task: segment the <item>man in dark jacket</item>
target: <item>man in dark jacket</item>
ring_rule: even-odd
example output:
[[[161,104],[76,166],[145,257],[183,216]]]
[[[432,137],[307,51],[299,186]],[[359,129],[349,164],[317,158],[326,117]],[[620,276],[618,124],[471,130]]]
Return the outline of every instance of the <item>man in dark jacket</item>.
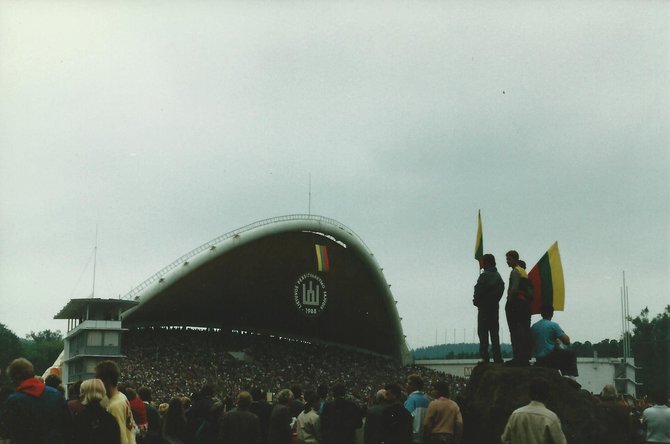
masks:
[[[531,342],[530,321],[531,317],[530,308],[533,290],[525,270],[522,265],[523,263],[519,258],[519,254],[516,250],[511,250],[506,253],[506,260],[507,264],[511,269],[507,294],[507,301],[505,307],[506,314],[513,354],[513,359],[505,364],[512,366],[528,366],[531,355]]]
[[[253,400],[249,392],[243,391],[238,395],[237,404],[237,408],[222,415],[220,421],[218,442],[222,444],[259,444],[261,436],[259,418],[248,410]]]
[[[254,388],[250,392],[252,396],[253,400],[248,410],[257,416],[258,416],[260,422],[261,432],[261,444],[267,444],[267,437],[271,414],[274,407],[266,401],[266,392],[258,388]]]
[[[381,435],[382,428],[381,421],[383,412],[387,406],[386,397],[386,389],[381,389],[376,393],[374,405],[368,407],[366,415],[364,434],[364,444],[382,444]]]
[[[343,385],[339,384],[333,387],[333,393],[334,399],[324,405],[323,411],[320,417],[321,423],[321,430],[324,444],[354,444],[355,438],[355,430],[361,427],[364,414],[362,410],[352,401],[345,399],[345,389]]]
[[[17,387],[15,393],[11,394],[2,406],[0,414],[0,436],[9,438],[12,444],[61,444],[70,442],[71,435],[71,416],[65,398],[57,389],[47,386],[39,379],[35,378],[33,364],[24,358],[18,358],[11,362],[7,370],[8,375]]]
[[[505,283],[497,270],[495,258],[492,254],[486,254],[482,256],[483,266],[483,270],[478,279],[474,289],[473,304],[478,307],[478,333],[480,344],[480,356],[483,362],[489,362],[489,336],[490,334],[491,345],[494,363],[502,363],[499,335],[499,302],[504,292]]]
[[[381,422],[381,442],[384,444],[411,444],[413,439],[413,417],[404,406],[401,399],[402,394],[400,386],[396,384],[386,384],[385,389],[387,406],[382,413]]]
[[[185,414],[187,422],[188,438],[188,443],[195,443],[198,429],[202,426],[215,402],[213,398],[215,394],[215,386],[210,383],[206,383],[198,393],[193,396],[193,405]]]

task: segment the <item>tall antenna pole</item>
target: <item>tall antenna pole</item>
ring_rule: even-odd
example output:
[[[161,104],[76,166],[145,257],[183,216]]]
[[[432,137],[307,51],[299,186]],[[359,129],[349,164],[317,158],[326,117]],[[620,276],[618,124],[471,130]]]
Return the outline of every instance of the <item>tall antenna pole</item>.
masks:
[[[95,238],[94,257],[93,274],[92,293],[91,297],[93,298],[95,295],[95,287],[96,275],[97,253],[98,231],[98,226],[96,223],[96,233]]]
[[[308,215],[311,215],[311,171],[309,174],[309,180],[308,197]]]
[[[624,320],[626,316],[624,307],[623,296],[623,286],[618,290],[621,290],[621,352],[625,361],[626,358],[626,321]]]
[[[629,307],[628,286],[626,285],[624,280],[625,309],[626,314],[625,323],[626,327],[627,347],[627,358],[631,356],[630,339],[630,328],[629,317],[630,319]]]
[[[630,342],[629,313],[629,309],[628,288],[626,284],[625,271],[622,271],[623,284],[621,288],[621,298],[622,320],[623,342],[623,353],[624,359],[628,359],[631,355]]]

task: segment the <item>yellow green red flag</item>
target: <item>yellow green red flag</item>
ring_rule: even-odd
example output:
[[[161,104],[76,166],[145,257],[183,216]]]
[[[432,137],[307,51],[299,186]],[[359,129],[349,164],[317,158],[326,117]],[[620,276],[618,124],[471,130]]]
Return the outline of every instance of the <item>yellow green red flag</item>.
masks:
[[[480,269],[482,265],[483,249],[483,241],[482,228],[481,213],[482,212],[478,211],[478,224],[476,240],[474,257],[480,264]]]
[[[528,278],[533,286],[533,297],[531,305],[531,314],[540,314],[543,306],[553,306],[554,310],[559,311],[564,311],[565,298],[564,279],[562,265],[557,241],[548,250],[531,270],[528,274]]]
[[[315,244],[316,255],[317,261],[317,270],[323,272],[328,272],[330,268],[330,265],[328,256],[327,247],[323,245]]]

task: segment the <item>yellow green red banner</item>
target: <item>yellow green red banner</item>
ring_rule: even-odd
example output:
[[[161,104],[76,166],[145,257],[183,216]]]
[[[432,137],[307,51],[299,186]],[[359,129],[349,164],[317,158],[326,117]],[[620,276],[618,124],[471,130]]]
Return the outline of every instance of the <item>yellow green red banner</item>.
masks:
[[[483,240],[482,227],[481,214],[478,210],[478,224],[476,240],[474,257],[480,264],[480,269],[482,265],[483,249]]]
[[[563,311],[565,302],[565,294],[563,270],[557,241],[548,250],[531,270],[528,274],[528,278],[533,286],[533,297],[531,305],[531,314],[540,314],[543,306],[553,306],[554,310],[559,311]]]
[[[328,256],[327,247],[324,245],[315,244],[316,255],[317,261],[317,270],[323,272],[328,272],[330,268],[330,265]]]

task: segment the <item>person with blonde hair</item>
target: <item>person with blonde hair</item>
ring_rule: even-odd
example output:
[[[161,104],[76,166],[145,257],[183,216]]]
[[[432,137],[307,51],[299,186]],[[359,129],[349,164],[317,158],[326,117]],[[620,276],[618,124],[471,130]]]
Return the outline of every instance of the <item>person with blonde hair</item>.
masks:
[[[631,411],[626,403],[618,394],[615,385],[610,383],[605,385],[600,394],[600,402],[596,406],[596,417],[597,423],[600,429],[610,431],[608,444],[623,444],[636,441],[635,436],[636,422],[631,415]]]
[[[183,400],[177,397],[173,397],[168,405],[168,409],[162,423],[162,437],[165,442],[169,444],[184,444],[187,440],[187,422],[185,417]]]
[[[73,418],[73,444],[118,444],[120,441],[120,430],[118,425],[116,419],[101,406],[101,401],[106,398],[106,390],[103,382],[99,379],[90,379],[82,382],[80,389],[80,397],[84,410]]]
[[[290,444],[292,436],[292,418],[290,412],[290,404],[294,397],[292,391],[288,389],[283,389],[278,393],[276,403],[271,413],[268,434],[268,444]]]
[[[162,422],[162,419],[166,416],[169,406],[169,404],[164,402],[164,403],[159,404],[158,409],[157,409]]]

